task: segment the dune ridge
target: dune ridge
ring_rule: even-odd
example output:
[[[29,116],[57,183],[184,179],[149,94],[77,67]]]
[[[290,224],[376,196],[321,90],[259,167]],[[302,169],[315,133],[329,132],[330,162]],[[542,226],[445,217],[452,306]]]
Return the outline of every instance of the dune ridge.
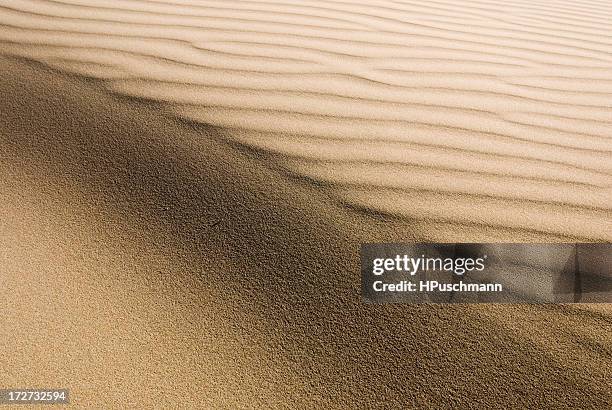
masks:
[[[470,1],[459,4],[449,1],[287,1],[170,1],[132,0],[109,3],[97,0],[0,0],[0,50],[4,54],[37,60],[60,70],[99,79],[114,93],[155,101],[174,116],[219,127],[227,139],[270,155],[290,173],[323,186],[334,199],[351,207],[398,216],[535,231],[564,238],[612,240],[612,9],[603,1]]]

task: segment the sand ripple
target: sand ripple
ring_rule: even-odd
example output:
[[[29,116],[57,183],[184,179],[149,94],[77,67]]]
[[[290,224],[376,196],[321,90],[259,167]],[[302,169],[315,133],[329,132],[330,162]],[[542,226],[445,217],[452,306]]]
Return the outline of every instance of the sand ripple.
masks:
[[[198,1],[0,0],[0,53],[38,60],[58,69],[102,80],[111,92],[162,103],[172,115],[221,127],[227,139],[266,155],[298,179],[315,182],[337,200],[357,209],[419,219],[546,233],[568,238],[612,241],[612,7],[602,1],[512,1],[475,0],[458,3],[448,0],[425,1]]]

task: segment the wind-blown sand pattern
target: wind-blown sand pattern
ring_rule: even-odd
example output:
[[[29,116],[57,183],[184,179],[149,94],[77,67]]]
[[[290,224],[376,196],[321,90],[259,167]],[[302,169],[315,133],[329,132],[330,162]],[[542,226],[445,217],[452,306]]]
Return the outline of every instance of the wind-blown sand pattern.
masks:
[[[612,325],[610,305],[495,306],[491,305],[368,305],[361,302],[358,248],[362,242],[463,241],[611,241],[612,233],[612,7],[604,0],[322,1],[0,0],[0,387],[70,387],[75,408],[609,408],[612,404]]]
[[[612,9],[605,2],[587,1],[578,2],[412,1],[123,1],[111,3],[93,0],[49,1],[1,0],[0,37],[4,53],[36,59],[59,69],[103,80],[112,92],[160,102],[167,111],[180,117],[221,127],[228,139],[269,154],[289,172],[322,185],[336,199],[355,208],[411,218],[547,233],[563,237],[599,240],[612,240]],[[418,232],[422,236],[445,238],[443,232]]]

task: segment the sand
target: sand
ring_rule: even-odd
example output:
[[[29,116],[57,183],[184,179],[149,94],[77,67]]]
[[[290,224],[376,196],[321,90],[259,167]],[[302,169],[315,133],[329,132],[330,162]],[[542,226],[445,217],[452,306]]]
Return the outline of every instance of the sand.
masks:
[[[4,53],[31,58],[63,70],[106,81],[104,86],[118,94],[160,102],[172,115],[223,128],[226,139],[272,156],[288,172],[325,186],[330,196],[350,206],[396,216],[554,234],[565,238],[612,240],[611,206],[612,156],[612,37],[609,21],[612,9],[598,1],[471,2],[317,1],[296,2],[284,1],[122,1],[112,5],[100,0],[43,1],[3,0],[0,9],[0,39]],[[446,230],[433,232],[427,227],[417,234],[447,240]]]
[[[604,2],[466,2],[316,1],[294,2],[96,1],[1,1],[0,6],[0,176],[0,310],[0,387],[39,386],[71,388],[74,407],[326,408],[609,407],[612,399],[612,324],[610,306],[370,306],[360,301],[359,244],[366,241],[609,241],[612,237],[612,98],[612,9]]]

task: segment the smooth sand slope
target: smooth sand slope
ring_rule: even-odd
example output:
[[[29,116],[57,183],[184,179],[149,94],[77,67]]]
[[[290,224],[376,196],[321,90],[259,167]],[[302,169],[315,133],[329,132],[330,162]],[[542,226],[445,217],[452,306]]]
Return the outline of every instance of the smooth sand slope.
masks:
[[[76,408],[475,408],[609,408],[612,404],[612,324],[610,306],[370,306],[361,302],[358,249],[364,241],[465,240],[611,240],[612,58],[611,7],[604,2],[368,1],[215,1],[0,1],[0,53],[26,59],[0,58],[0,387],[32,386],[69,387]]]
[[[424,220],[478,226],[490,231],[502,227],[569,238],[612,240],[612,6],[603,1],[379,1],[191,1],[0,0],[0,37],[3,53],[32,58],[63,70],[105,80],[105,87],[117,93],[160,102],[168,113],[223,128],[226,139],[269,154],[288,172],[316,183],[340,202],[359,209]],[[448,228],[435,229],[428,225],[416,228],[418,235],[439,240],[451,240]]]

